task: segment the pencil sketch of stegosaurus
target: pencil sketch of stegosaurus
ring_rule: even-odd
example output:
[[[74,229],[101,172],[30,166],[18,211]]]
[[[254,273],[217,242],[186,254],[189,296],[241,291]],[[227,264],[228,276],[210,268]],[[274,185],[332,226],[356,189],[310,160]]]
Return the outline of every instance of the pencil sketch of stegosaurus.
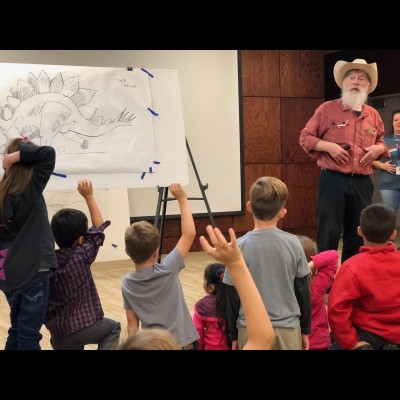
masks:
[[[88,148],[89,143],[85,137],[99,137],[121,126],[128,126],[137,117],[132,113],[127,112],[126,108],[113,119],[105,119],[101,116],[94,116],[98,108],[87,105],[97,91],[79,87],[79,76],[69,78],[64,81],[61,73],[51,80],[46,72],[42,70],[37,78],[33,73],[29,73],[27,80],[19,80],[17,86],[10,90],[11,96],[7,97],[8,104],[1,108],[0,115],[0,130],[4,136],[0,141],[0,146],[17,137],[27,137],[41,145],[51,145],[55,136],[60,133],[67,139],[77,142],[84,149]]]

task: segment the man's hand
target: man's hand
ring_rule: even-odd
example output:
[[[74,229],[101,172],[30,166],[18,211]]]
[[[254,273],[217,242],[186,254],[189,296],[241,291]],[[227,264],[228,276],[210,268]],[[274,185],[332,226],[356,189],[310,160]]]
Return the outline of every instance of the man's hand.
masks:
[[[330,156],[334,159],[337,164],[345,164],[349,159],[349,155],[348,151],[344,150],[339,144],[333,143],[329,143],[329,151]]]
[[[362,149],[367,152],[360,160],[360,165],[363,167],[369,166],[373,161],[377,160],[377,159],[385,150],[382,145],[378,144],[379,145],[373,145]]]

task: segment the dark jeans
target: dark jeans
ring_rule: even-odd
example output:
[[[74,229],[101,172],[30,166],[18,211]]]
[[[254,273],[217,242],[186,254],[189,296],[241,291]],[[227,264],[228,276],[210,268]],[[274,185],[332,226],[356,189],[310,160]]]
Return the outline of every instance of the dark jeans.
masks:
[[[40,330],[44,322],[47,310],[49,283],[49,272],[38,272],[31,281],[19,289],[5,293],[8,302],[10,306],[10,313],[11,327],[9,328],[7,342],[6,340],[5,350],[42,350],[39,343],[42,338]]]
[[[88,344],[98,344],[98,350],[114,349],[118,345],[121,329],[120,323],[108,318],[104,318],[91,325],[57,341],[51,338],[50,341],[54,350],[84,350],[84,346]]]
[[[362,330],[358,328],[356,328],[359,337],[359,341],[364,341],[370,344],[374,350],[383,350],[383,346],[388,344],[391,343],[387,340],[379,336],[367,331]],[[341,347],[335,342],[332,342],[332,346],[328,349],[331,350],[346,350]]]
[[[359,252],[359,247],[363,245],[363,239],[358,236],[357,229],[359,225],[361,212],[364,208],[371,204],[374,186],[370,176],[354,176],[342,174],[332,171],[321,169],[321,172],[318,185],[317,210],[317,244],[318,252],[329,250],[337,250],[341,234],[343,230],[343,245],[341,263]]]

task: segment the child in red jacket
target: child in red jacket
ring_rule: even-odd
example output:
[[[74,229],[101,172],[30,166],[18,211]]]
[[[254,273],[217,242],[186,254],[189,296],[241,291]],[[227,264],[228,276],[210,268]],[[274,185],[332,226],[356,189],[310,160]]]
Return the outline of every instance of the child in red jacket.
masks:
[[[195,305],[194,310],[193,321],[200,337],[198,340],[198,350],[229,350],[230,346],[228,334],[226,327],[227,316],[226,295],[226,287],[222,280],[225,269],[225,265],[221,263],[212,263],[207,266],[204,273],[203,287],[207,295],[198,301]]]
[[[361,214],[358,234],[363,237],[364,245],[360,247],[360,253],[345,261],[336,275],[329,297],[328,313],[331,330],[338,346],[332,348],[354,350],[400,350],[400,254],[395,248],[393,241],[397,233],[395,227],[396,217],[392,210],[382,204],[375,203],[365,208]]]
[[[309,336],[309,350],[327,350],[331,344],[330,333],[326,308],[324,300],[325,295],[332,285],[338,266],[339,253],[335,250],[328,250],[317,254],[316,243],[306,236],[298,236],[306,255],[311,272],[309,276],[311,307],[311,333]]]

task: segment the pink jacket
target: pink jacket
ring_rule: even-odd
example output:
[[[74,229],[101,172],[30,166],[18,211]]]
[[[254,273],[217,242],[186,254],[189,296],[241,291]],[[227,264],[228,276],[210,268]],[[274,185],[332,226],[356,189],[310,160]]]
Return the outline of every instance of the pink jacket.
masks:
[[[314,262],[314,267],[317,271],[311,286],[311,333],[309,336],[309,350],[326,350],[331,344],[327,312],[324,302],[324,296],[333,283],[334,277],[338,268],[338,263],[339,255],[337,251],[333,250],[329,250],[310,257]]]
[[[194,310],[193,321],[200,337],[198,340],[199,350],[229,350],[229,348],[224,331],[220,329],[216,315],[215,303],[216,297],[215,295],[207,295],[198,301],[195,305]],[[224,325],[222,329],[226,329]]]

